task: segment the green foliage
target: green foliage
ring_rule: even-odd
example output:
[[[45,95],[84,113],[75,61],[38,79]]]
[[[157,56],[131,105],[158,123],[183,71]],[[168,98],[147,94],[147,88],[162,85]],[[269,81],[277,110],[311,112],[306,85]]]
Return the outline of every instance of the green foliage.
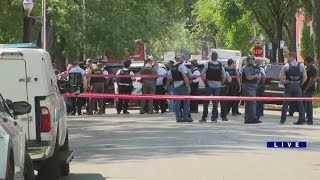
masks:
[[[314,57],[314,45],[312,36],[310,36],[310,27],[308,27],[306,22],[304,22],[302,31],[301,44],[301,55],[304,59],[307,55],[308,56]]]

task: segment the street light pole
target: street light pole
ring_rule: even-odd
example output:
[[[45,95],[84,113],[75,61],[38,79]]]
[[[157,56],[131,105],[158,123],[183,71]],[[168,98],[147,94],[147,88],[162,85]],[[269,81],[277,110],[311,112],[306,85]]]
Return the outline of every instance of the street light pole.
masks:
[[[43,17],[42,21],[43,19],[42,24],[42,48],[45,50],[47,50],[47,44],[46,33],[47,35],[46,31],[47,27],[46,29],[46,0],[42,0],[42,19]]]

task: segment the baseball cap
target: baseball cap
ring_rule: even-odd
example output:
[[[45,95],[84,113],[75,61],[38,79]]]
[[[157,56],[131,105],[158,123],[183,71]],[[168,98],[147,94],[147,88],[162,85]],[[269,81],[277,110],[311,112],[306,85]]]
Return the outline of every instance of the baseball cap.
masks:
[[[184,56],[180,53],[177,53],[175,56],[176,59],[181,58]]]
[[[247,58],[247,61],[255,61],[255,57],[251,55],[252,56],[248,56]]]
[[[86,62],[87,65],[93,62],[93,60],[91,59],[87,59]]]
[[[152,56],[148,56],[148,60],[154,60],[154,57]]]

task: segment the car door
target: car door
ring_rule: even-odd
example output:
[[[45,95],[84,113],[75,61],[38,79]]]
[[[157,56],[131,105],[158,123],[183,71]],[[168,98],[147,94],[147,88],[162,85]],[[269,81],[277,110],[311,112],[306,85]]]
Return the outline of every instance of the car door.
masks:
[[[24,101],[29,102],[28,95],[28,83],[29,83],[31,79],[27,76],[26,62],[23,58],[22,56],[1,54],[0,58],[0,72],[4,75],[2,76],[4,77],[0,78],[1,90],[1,94],[5,97],[13,101]],[[19,116],[19,125],[23,127],[29,127],[29,115],[28,114]],[[29,129],[25,128],[26,133],[28,136],[28,130]]]

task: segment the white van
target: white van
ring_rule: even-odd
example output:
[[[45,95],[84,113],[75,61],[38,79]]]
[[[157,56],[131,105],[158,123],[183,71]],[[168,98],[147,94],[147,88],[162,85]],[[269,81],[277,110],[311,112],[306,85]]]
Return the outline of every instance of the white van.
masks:
[[[0,82],[1,86],[0,91],[5,97],[15,102],[20,101],[28,102],[32,107],[31,112],[27,114],[18,116],[17,122],[26,130],[28,151],[34,163],[35,168],[38,172],[38,176],[44,179],[51,177],[65,176],[69,174],[69,162],[72,157],[72,153],[69,149],[67,128],[66,107],[63,96],[60,93],[57,84],[57,80],[53,70],[50,55],[45,50],[32,48],[13,48],[11,44],[8,49],[4,44],[0,50],[0,71],[1,75]]]

